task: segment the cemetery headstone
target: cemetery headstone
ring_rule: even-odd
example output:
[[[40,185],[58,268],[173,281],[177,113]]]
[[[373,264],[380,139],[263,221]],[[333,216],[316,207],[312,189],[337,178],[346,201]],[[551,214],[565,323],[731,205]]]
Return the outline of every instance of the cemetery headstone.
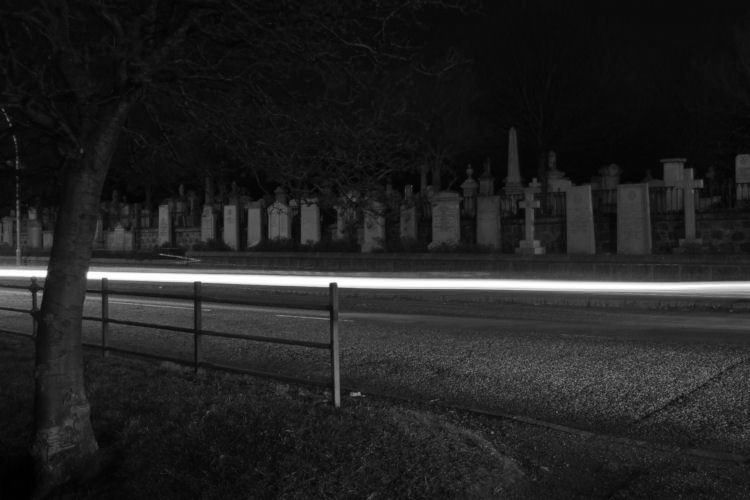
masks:
[[[268,225],[268,236],[269,240],[278,240],[291,239],[292,235],[292,215],[290,207],[285,203],[277,200],[267,209]]]
[[[736,195],[737,200],[745,200],[750,199],[750,154],[741,154],[736,156],[735,161],[735,173]]]
[[[218,218],[213,206],[205,205],[202,212],[201,219],[201,241],[205,242],[211,240],[217,240],[217,220]]]
[[[622,184],[618,186],[617,203],[617,254],[650,254],[652,243],[648,184]]]
[[[490,247],[496,249],[501,247],[501,219],[500,196],[493,195],[491,196],[479,196],[477,199],[477,244]]]
[[[459,243],[460,239],[460,198],[457,192],[442,191],[434,195],[432,199],[432,242],[428,245],[430,249],[441,245],[455,245]]]
[[[540,202],[534,199],[535,194],[541,192],[541,186],[535,177],[526,189],[524,189],[524,199],[519,202],[519,207],[523,209],[525,214],[524,220],[525,238],[519,242],[519,246],[515,251],[520,254],[539,255],[545,253],[545,249],[538,240],[535,239],[535,215],[534,210],[540,208]]]
[[[566,192],[566,228],[567,254],[596,254],[591,186],[587,185],[570,187]]]
[[[13,232],[14,228],[14,218],[7,216],[2,218],[2,239],[1,241],[3,245],[13,246],[14,242]]]
[[[265,202],[262,198],[258,200],[250,203],[247,209],[247,247],[250,248],[256,246],[261,243],[264,239],[266,221]]]
[[[118,222],[115,226],[113,233],[112,248],[111,246],[110,250],[121,251],[125,251],[125,229],[122,224]]]
[[[601,189],[605,189],[609,190],[616,189],[619,184],[622,171],[622,168],[618,165],[613,163],[602,167],[599,169]]]
[[[383,205],[378,202],[371,202],[364,214],[364,220],[363,243],[361,249],[363,253],[373,252],[384,248],[386,235],[385,218],[383,215]]]
[[[476,197],[479,185],[477,181],[473,177],[473,169],[471,165],[468,165],[466,172],[467,178],[461,185],[463,196],[463,215],[467,217],[474,217],[476,210],[475,204],[476,200]]]
[[[567,178],[563,172],[557,169],[556,153],[554,151],[550,151],[548,157],[547,185],[549,192],[565,192],[573,183]]]
[[[683,158],[673,158],[669,159],[662,159],[661,162],[663,165],[663,175],[664,185],[670,187],[676,186],[684,179],[684,165],[687,159]]]
[[[157,242],[158,246],[168,245],[170,247],[174,245],[173,239],[172,220],[169,204],[163,204],[159,206],[158,213],[158,236]]]
[[[300,209],[300,243],[306,245],[313,245],[319,242],[321,238],[320,209],[317,203],[317,199],[303,200]]]
[[[684,210],[685,238],[679,240],[679,245],[681,246],[700,244],[702,243],[701,239],[696,238],[695,197],[695,188],[703,188],[703,179],[693,179],[694,173],[692,168],[684,170],[684,178],[677,186],[682,189],[684,198]]]
[[[240,242],[240,231],[239,208],[237,204],[228,204],[223,206],[223,240],[226,245],[233,250],[239,250]]]

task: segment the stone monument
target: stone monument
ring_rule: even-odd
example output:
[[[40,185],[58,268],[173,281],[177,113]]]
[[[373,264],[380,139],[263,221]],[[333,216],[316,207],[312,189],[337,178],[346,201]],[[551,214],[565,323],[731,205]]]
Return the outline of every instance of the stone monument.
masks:
[[[321,237],[320,209],[316,198],[312,198],[303,200],[300,207],[300,243],[304,245],[312,245],[316,244],[320,241]]]
[[[286,192],[282,187],[278,187],[274,193],[276,198],[273,204],[267,208],[268,222],[268,240],[276,240],[291,239],[292,235],[292,214],[290,206],[287,203],[287,197]]]
[[[595,236],[593,217],[592,194],[590,185],[568,187],[566,194],[566,230],[567,254],[596,254]]]
[[[233,250],[239,250],[240,246],[240,217],[238,204],[234,203],[224,205],[223,210],[223,241],[227,246]]]
[[[158,213],[158,228],[157,245],[162,246],[166,245],[170,247],[174,246],[172,220],[169,204],[163,204],[159,206]]]
[[[250,248],[254,247],[261,243],[264,239],[267,217],[265,207],[265,202],[262,198],[249,204],[247,210],[247,247]]]
[[[515,252],[521,254],[536,255],[545,254],[545,249],[538,240],[535,239],[535,217],[534,210],[540,208],[540,202],[534,199],[535,195],[541,191],[541,187],[537,179],[533,178],[532,182],[524,190],[524,200],[519,202],[519,207],[523,209],[525,213],[525,222],[524,226],[525,232],[525,238],[519,242],[519,247],[515,249]]]
[[[508,155],[507,176],[504,181],[504,186],[503,190],[506,195],[521,194],[523,191],[522,179],[520,173],[520,166],[517,139],[517,133],[515,127],[511,127],[509,131],[508,146]]]
[[[652,244],[648,184],[622,184],[618,186],[617,201],[617,254],[651,254]]]
[[[745,200],[750,199],[750,154],[740,154],[735,157],[735,174],[736,196],[736,200]]]
[[[458,193],[447,191],[442,191],[433,196],[432,201],[432,240],[428,247],[431,248],[442,245],[457,245],[460,241],[460,197]]]
[[[683,202],[684,210],[685,238],[679,240],[679,247],[694,245],[700,245],[703,241],[696,237],[696,218],[695,213],[696,209],[695,202],[695,188],[703,188],[703,179],[693,179],[694,173],[692,168],[684,169],[684,175],[682,180],[676,185],[683,190],[684,204]]]

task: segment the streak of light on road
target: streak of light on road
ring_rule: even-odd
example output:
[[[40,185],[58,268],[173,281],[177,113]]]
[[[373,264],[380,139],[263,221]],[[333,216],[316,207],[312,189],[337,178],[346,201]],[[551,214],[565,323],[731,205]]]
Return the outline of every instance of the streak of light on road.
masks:
[[[324,288],[335,282],[342,289],[464,291],[508,291],[531,292],[623,294],[707,297],[750,297],[750,281],[674,282],[577,281],[571,280],[468,278],[418,278],[328,275],[260,274],[225,273],[206,270],[202,272],[120,271],[93,270],[88,272],[88,280],[98,280],[105,278],[114,281],[160,283],[191,283],[197,281],[207,284],[283,287],[299,287]],[[39,268],[0,268],[0,277],[16,278],[45,277],[47,270]]]

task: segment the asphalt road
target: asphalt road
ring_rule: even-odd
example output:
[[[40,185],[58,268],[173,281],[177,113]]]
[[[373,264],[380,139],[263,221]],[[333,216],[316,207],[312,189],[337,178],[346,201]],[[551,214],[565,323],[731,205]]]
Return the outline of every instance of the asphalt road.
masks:
[[[355,391],[385,394],[481,409],[609,435],[750,456],[750,313],[654,312],[547,306],[515,305],[453,301],[444,295],[414,298],[344,293],[341,317],[342,377],[344,386]],[[326,294],[219,287],[204,290],[208,296],[263,301],[264,308],[206,302],[203,307],[203,327],[208,330],[324,342],[328,339],[327,312],[295,309],[296,304],[326,305]],[[329,378],[328,351],[228,339],[204,338],[204,359],[323,382]],[[109,317],[190,327],[193,319],[191,303],[169,299],[111,296]],[[110,326],[110,345],[191,360],[192,336],[181,333]],[[5,306],[28,307],[28,293],[16,290],[0,290],[0,300]],[[29,320],[11,312],[0,312],[1,326],[28,330]],[[84,339],[90,342],[99,342],[99,325],[86,321]],[[148,285],[151,292],[187,293],[190,288]],[[87,298],[86,314],[100,315],[100,297]]]

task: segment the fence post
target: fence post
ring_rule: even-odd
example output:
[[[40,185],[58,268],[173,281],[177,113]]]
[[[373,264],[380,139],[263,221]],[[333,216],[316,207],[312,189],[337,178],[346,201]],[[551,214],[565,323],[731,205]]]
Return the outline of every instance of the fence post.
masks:
[[[194,282],[194,371],[198,371],[201,358],[201,341],[202,319],[202,305],[201,286],[201,282]]]
[[[330,315],[330,334],[331,356],[333,401],[335,408],[340,408],[341,404],[340,365],[339,328],[339,296],[337,283],[329,283]]]
[[[101,283],[101,347],[103,356],[108,356],[107,347],[107,341],[109,325],[108,324],[109,314],[108,291],[108,278],[102,278]]]
[[[32,322],[32,338],[36,338],[37,334],[38,324],[38,315],[39,311],[38,306],[38,292],[41,288],[38,284],[36,277],[32,277],[30,287],[29,289],[32,295],[32,306],[31,310]]]

